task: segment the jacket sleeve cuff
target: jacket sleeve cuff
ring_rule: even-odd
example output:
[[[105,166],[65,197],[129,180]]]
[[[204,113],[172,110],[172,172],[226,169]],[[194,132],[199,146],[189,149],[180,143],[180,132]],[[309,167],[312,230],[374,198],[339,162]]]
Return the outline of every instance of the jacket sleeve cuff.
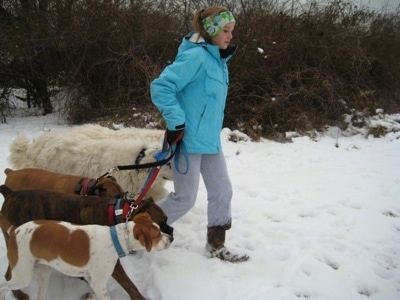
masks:
[[[180,130],[185,128],[185,123],[180,125],[175,126],[175,130]]]

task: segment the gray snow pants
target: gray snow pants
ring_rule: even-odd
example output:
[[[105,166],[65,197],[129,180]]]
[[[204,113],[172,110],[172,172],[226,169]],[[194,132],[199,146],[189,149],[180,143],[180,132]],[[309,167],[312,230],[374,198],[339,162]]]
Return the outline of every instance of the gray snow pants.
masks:
[[[172,166],[173,176],[174,192],[169,193],[166,198],[160,201],[159,205],[168,217],[167,223],[171,224],[187,213],[195,204],[198,192],[200,177],[201,174],[207,191],[207,196],[208,204],[207,209],[208,227],[215,226],[222,226],[228,224],[231,220],[231,201],[233,192],[232,187],[228,173],[224,154],[221,152],[217,154],[188,154],[188,170],[186,174],[182,174],[178,172],[173,161]],[[184,155],[181,153],[179,156],[179,171],[184,172],[187,168]]]

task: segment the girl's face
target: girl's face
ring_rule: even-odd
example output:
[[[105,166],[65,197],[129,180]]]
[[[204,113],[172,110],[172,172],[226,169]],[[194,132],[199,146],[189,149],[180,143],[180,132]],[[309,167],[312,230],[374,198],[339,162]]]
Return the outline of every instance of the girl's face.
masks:
[[[228,47],[233,36],[233,32],[235,24],[236,23],[229,23],[227,24],[226,24],[221,32],[216,36],[211,38],[212,44],[218,46],[220,50],[221,49],[225,49]]]

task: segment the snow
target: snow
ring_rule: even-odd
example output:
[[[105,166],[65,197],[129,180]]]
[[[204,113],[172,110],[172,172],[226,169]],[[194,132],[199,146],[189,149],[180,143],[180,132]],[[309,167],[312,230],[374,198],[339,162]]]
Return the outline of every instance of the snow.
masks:
[[[256,142],[243,140],[235,143],[228,140],[228,135],[235,134],[228,129],[224,129],[221,136],[228,166],[234,188],[234,196],[232,204],[233,226],[227,233],[227,246],[238,251],[244,251],[250,255],[250,260],[239,265],[206,258],[203,253],[206,229],[206,190],[201,183],[197,203],[189,213],[174,224],[175,240],[168,250],[156,252],[142,252],[123,258],[122,262],[127,272],[142,293],[147,299],[168,300],[238,300],[291,299],[400,300],[400,147],[399,114],[371,120],[370,124],[378,122],[396,129],[380,138],[375,138],[360,130],[355,134],[344,132],[338,135],[339,130],[334,128],[313,138],[293,135],[292,143],[279,143],[267,140]],[[28,114],[22,115],[13,111],[14,117],[7,117],[7,124],[0,124],[0,182],[4,182],[5,176],[1,170],[11,166],[7,161],[9,145],[18,134],[22,133],[34,138],[48,131],[60,131],[68,128],[58,113],[45,116]],[[51,280],[47,299],[77,299],[91,288],[80,279],[68,277],[54,271]],[[114,280],[110,279],[108,286],[112,299],[124,300],[129,297]],[[0,237],[0,272],[5,272],[7,264],[4,240]],[[33,298],[38,286],[33,282],[26,290]],[[14,299],[10,291],[5,299]],[[168,183],[167,187],[172,190],[172,184]]]

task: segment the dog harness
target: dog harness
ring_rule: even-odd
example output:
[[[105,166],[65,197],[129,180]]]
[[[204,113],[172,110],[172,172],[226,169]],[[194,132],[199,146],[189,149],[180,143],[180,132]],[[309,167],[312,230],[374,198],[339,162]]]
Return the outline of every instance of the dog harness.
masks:
[[[124,222],[125,219],[126,221],[127,216],[131,209],[131,205],[134,201],[126,201],[125,202],[123,198],[114,199],[110,199],[108,205],[108,225],[111,226]]]
[[[82,195],[93,195],[93,193],[90,193],[95,186],[97,182],[98,181],[90,178],[82,178],[75,187],[74,192],[76,193],[74,194],[80,195],[82,192]]]

